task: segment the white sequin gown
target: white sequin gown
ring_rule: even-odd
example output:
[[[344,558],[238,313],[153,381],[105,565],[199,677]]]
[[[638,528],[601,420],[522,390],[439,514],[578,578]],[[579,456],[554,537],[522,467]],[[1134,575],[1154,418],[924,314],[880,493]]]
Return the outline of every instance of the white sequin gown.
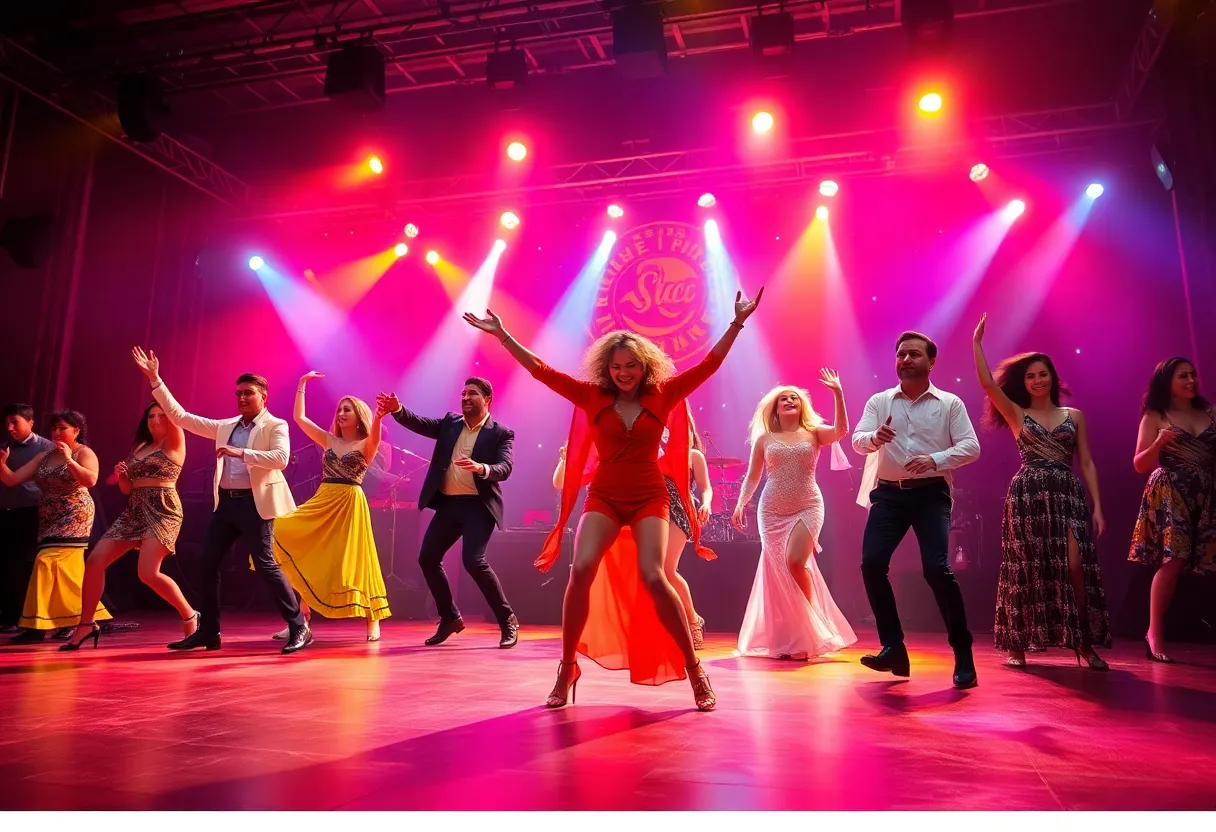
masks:
[[[816,556],[821,550],[818,540],[824,519],[823,499],[814,474],[821,446],[811,438],[790,445],[771,438],[764,452],[767,477],[759,502],[758,519],[762,543],[762,551],[738,641],[738,652],[744,655],[810,659],[837,651],[856,642],[856,637],[846,618],[836,605],[816,564]],[[787,542],[798,523],[804,523],[814,542],[813,552],[806,565],[811,578],[812,598],[809,603],[788,569],[786,552]]]

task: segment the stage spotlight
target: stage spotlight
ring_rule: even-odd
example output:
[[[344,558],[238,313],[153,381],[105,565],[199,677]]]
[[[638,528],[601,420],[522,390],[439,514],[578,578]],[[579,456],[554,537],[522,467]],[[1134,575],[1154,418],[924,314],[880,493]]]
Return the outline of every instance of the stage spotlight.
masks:
[[[829,209],[825,206],[821,205],[816,208],[815,214],[816,218],[822,221],[827,220],[829,215]]]
[[[394,254],[398,257],[402,257],[408,254],[408,246],[404,243],[398,243],[394,248]]]
[[[383,173],[384,167],[382,162],[378,156],[371,156],[368,161],[368,165],[372,173],[378,175]]]
[[[528,152],[526,146],[520,142],[516,141],[509,144],[507,150],[507,155],[512,161],[519,162],[523,161],[526,157]]]
[[[440,256],[436,250],[431,250],[427,252],[425,257],[427,264],[434,265],[438,263],[440,259]]]
[[[754,115],[752,121],[752,127],[755,133],[767,133],[774,127],[774,117],[769,113],[765,111],[761,111]]]
[[[697,205],[702,208],[708,208],[713,207],[716,203],[716,199],[713,194],[708,192],[702,194],[697,200]]]
[[[1099,183],[1094,183],[1087,186],[1085,193],[1091,199],[1096,199],[1104,193],[1104,187]]]
[[[832,180],[825,180],[820,183],[818,190],[823,197],[833,197],[839,192],[839,184]]]
[[[1023,214],[1026,208],[1025,202],[1019,199],[1015,199],[1008,204],[1003,211],[1005,218],[1009,220],[1014,220]]]
[[[618,219],[622,217],[624,213],[623,209],[618,205],[612,204],[607,207],[607,215],[613,219]]]
[[[408,223],[404,228],[404,233],[407,238],[414,238],[418,236],[419,231],[418,227],[412,223]]]
[[[248,260],[248,265],[250,269],[256,272],[263,268],[265,262],[262,257],[255,255]]]
[[[493,250],[500,253],[506,249],[507,243],[502,239],[500,238],[495,240],[495,242],[493,246]]]
[[[509,230],[513,230],[518,227],[520,223],[520,218],[510,210],[502,214],[500,218],[500,222],[503,227]]]
[[[986,164],[982,163],[977,163],[971,167],[969,174],[970,180],[977,183],[984,180],[989,176],[990,170]]]
[[[923,95],[919,100],[918,107],[921,112],[928,114],[938,113],[942,109],[943,103],[942,96],[938,93],[934,92],[930,92]]]
[[[720,232],[717,221],[713,218],[706,220],[703,226],[704,231],[709,235],[719,235]]]

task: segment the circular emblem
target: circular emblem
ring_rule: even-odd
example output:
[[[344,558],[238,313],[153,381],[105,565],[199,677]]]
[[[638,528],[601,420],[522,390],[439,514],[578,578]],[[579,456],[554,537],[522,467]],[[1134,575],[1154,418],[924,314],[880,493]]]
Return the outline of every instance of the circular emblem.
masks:
[[[698,227],[684,223],[658,222],[637,227],[622,235],[611,252],[597,295],[593,332],[597,337],[617,329],[632,330],[654,341],[679,366],[700,358],[712,344],[707,297],[707,265],[703,231]]]

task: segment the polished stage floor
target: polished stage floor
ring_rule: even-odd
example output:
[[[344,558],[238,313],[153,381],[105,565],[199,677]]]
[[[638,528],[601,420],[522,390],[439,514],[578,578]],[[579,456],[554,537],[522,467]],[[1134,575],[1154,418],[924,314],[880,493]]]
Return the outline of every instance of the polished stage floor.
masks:
[[[47,646],[0,648],[0,809],[379,809],[383,810],[686,809],[970,809],[1216,809],[1216,646],[1177,646],[1175,666],[1148,664],[1138,644],[1123,643],[1110,653],[1111,673],[1078,669],[1071,655],[1055,651],[1022,671],[1006,669],[988,648],[977,652],[980,688],[962,693],[950,689],[950,656],[942,635],[912,637],[913,678],[905,682],[867,671],[857,663],[860,648],[810,664],[731,657],[732,639],[714,636],[703,656],[720,700],[716,713],[696,713],[686,682],[645,689],[586,661],[576,706],[555,712],[540,707],[554,680],[559,652],[556,629],[525,629],[518,648],[500,652],[495,629],[476,625],[437,649],[421,646],[432,625],[388,621],[381,643],[366,644],[361,622],[321,622],[315,646],[294,657],[281,657],[268,636],[281,625],[271,617],[226,616],[224,649],[216,653],[170,654],[162,646],[174,637],[176,622],[152,617],[138,631],[103,637],[100,648],[71,655]]]

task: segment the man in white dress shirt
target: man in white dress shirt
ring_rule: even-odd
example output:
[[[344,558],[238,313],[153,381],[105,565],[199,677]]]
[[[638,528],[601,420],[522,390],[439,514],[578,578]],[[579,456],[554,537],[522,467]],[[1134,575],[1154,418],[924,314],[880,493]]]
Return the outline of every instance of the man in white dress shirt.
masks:
[[[951,487],[953,470],[976,460],[980,454],[979,442],[962,400],[934,386],[929,379],[938,352],[935,342],[918,332],[904,332],[897,342],[896,367],[901,384],[871,396],[851,438],[855,451],[868,456],[858,501],[870,509],[862,543],[862,574],[883,649],[878,654],[861,658],[863,666],[905,677],[910,675],[909,659],[889,577],[890,560],[910,527],[916,535],[920,548],[924,577],[931,587],[944,620],[955,657],[954,687],[961,689],[976,687],[977,681],[962,593],[948,562],[948,542],[952,506]]]

